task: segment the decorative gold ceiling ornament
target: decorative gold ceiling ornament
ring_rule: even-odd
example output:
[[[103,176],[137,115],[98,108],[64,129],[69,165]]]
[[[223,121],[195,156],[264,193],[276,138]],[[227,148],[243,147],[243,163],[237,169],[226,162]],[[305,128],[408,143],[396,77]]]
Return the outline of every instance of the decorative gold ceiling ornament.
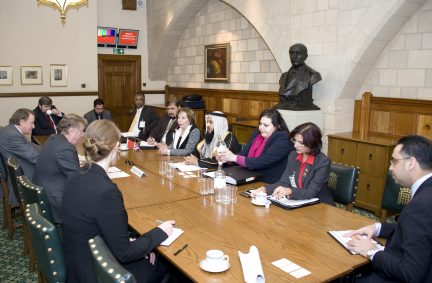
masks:
[[[69,7],[83,5],[81,4],[87,3],[88,0],[37,0],[38,5],[39,4],[46,4],[51,6],[55,6],[60,12],[60,17],[63,23],[65,22],[66,16],[66,12]]]

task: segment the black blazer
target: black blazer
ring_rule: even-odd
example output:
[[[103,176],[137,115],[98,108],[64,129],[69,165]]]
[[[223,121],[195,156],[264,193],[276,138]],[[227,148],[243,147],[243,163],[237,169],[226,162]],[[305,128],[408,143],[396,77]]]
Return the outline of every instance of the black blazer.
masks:
[[[379,236],[388,238],[384,251],[376,253],[373,258],[372,265],[374,272],[369,278],[369,282],[432,282],[432,209],[430,208],[432,203],[432,176],[420,186],[410,202],[405,206],[400,215],[396,224],[392,223],[387,223],[383,224]]]
[[[55,131],[51,126],[48,119],[38,106],[33,110],[35,114],[35,127],[32,131],[32,135],[48,135],[55,134]],[[50,115],[54,122],[56,126],[57,126],[60,121],[63,118],[53,114],[51,115]]]
[[[289,140],[287,131],[277,131],[272,134],[265,145],[261,156],[254,158],[246,157],[256,136],[261,133],[257,130],[252,135],[247,145],[242,150],[238,155],[245,156],[246,168],[252,170],[258,170],[263,172],[263,176],[262,181],[268,183],[273,183],[279,180],[286,167],[289,153],[294,149],[293,143]]]
[[[158,125],[151,131],[150,136],[154,138],[157,142],[161,142],[162,138],[164,134],[168,124],[171,118],[166,113],[159,121]],[[173,135],[175,131],[175,130],[178,126],[176,117],[173,119],[175,120],[172,124],[166,135],[166,144],[169,145],[173,142]]]
[[[89,168],[85,168],[84,172],[72,174],[66,181],[62,208],[63,220],[62,231],[64,252],[67,270],[67,282],[98,282],[94,268],[88,243],[89,239],[97,235],[101,236],[107,244],[115,258],[128,270],[134,274],[138,282],[148,282],[144,279],[152,278],[150,271],[152,267],[145,257],[167,237],[167,233],[156,227],[130,243],[128,231],[128,217],[124,205],[122,195],[115,184],[110,180],[103,168],[94,163]],[[142,278],[144,272],[146,277]],[[155,282],[161,281],[156,279]]]
[[[335,204],[332,196],[327,187],[330,170],[331,162],[325,154],[321,152],[315,157],[314,165],[306,164],[305,170],[302,177],[303,189],[298,188],[297,183],[301,165],[300,161],[296,160],[297,156],[297,151],[292,151],[289,156],[287,166],[283,174],[278,182],[266,186],[268,195],[270,194],[279,186],[289,187],[292,191],[291,199],[302,199],[319,198],[321,202],[329,204],[334,206]],[[294,180],[297,188],[294,188],[291,184],[289,176],[294,176]]]
[[[146,106],[145,105],[141,111],[141,112],[138,123],[142,121],[145,121],[145,126],[144,131],[142,128],[138,128],[140,129],[139,135],[138,137],[143,140],[147,140],[147,139],[150,135],[151,131],[158,125],[159,121],[159,117],[152,107]]]
[[[74,172],[80,171],[80,166],[78,158],[78,154],[75,145],[69,143],[63,134],[57,134],[49,137],[47,141],[43,146],[35,167],[33,182],[38,185],[43,187],[47,193],[52,210],[55,223],[61,223],[61,215],[60,211],[61,207],[65,181],[70,174]]]

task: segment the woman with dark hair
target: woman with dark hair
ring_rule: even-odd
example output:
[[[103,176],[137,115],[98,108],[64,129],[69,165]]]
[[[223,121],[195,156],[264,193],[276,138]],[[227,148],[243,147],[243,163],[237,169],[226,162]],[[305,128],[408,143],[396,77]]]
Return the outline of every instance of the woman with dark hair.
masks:
[[[319,198],[321,202],[326,203],[331,205],[335,205],[331,194],[327,187],[331,162],[325,154],[321,152],[322,144],[322,134],[320,129],[314,123],[305,123],[296,127],[290,134],[291,141],[294,143],[295,151],[291,152],[288,158],[288,164],[282,176],[278,182],[254,190],[251,195],[254,196],[258,192],[265,192],[278,199],[283,197],[287,197],[291,199],[302,199]]]
[[[200,138],[200,133],[199,129],[195,125],[195,114],[192,109],[186,107],[182,107],[179,111],[177,118],[178,127],[175,131],[173,135],[173,141],[170,145],[162,144],[158,145],[159,153],[163,155],[173,155],[186,156],[190,154],[194,151],[195,147],[198,143]]]
[[[292,143],[288,137],[289,130],[279,112],[275,109],[267,109],[262,112],[260,116],[260,121],[258,130],[253,133],[248,143],[239,154],[236,155],[229,150],[218,154],[217,158],[223,162],[235,162],[241,166],[251,170],[259,170],[263,172],[263,182],[271,183],[279,180],[286,166],[288,155],[294,148]]]

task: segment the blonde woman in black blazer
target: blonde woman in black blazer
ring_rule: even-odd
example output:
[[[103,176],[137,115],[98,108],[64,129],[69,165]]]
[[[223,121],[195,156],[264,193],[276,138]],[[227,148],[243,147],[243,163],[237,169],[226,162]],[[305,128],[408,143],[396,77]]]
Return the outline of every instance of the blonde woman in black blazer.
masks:
[[[167,275],[164,266],[157,260],[153,250],[172,233],[174,221],[167,221],[139,237],[134,241],[130,241],[128,230],[128,217],[124,205],[122,195],[116,185],[111,181],[106,172],[109,166],[115,162],[117,158],[120,132],[112,122],[107,120],[96,120],[87,129],[83,144],[87,159],[91,162],[84,168],[84,172],[72,174],[66,181],[62,208],[63,218],[63,243],[68,277],[67,282],[98,282],[97,276],[93,266],[88,240],[99,234],[104,240],[117,260],[128,270],[133,273],[137,282],[162,282]]]

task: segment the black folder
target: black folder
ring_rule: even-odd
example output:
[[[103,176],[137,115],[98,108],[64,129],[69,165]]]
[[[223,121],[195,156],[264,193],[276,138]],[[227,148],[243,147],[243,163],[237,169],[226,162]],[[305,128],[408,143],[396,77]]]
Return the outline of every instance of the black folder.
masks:
[[[229,167],[222,169],[224,170],[227,177],[227,183],[234,185],[240,185],[246,183],[254,182],[257,181],[262,178],[263,174],[261,171],[257,171],[249,170],[243,167],[239,166],[231,166],[233,167]]]

